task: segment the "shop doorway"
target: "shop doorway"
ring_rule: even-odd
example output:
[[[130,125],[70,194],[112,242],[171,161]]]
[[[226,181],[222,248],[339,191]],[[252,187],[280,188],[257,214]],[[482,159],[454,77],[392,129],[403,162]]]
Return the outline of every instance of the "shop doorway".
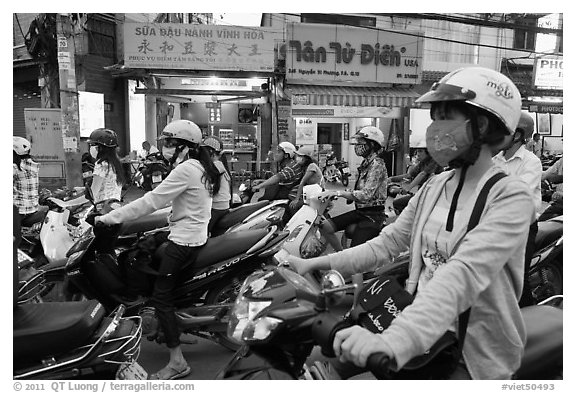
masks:
[[[342,124],[338,123],[318,123],[317,128],[317,144],[331,144],[337,159],[342,160]]]

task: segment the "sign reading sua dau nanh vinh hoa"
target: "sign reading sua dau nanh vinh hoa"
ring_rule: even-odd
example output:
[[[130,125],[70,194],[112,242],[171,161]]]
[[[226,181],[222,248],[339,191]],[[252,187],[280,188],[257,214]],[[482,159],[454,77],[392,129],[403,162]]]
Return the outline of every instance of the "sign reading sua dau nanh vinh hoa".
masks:
[[[292,23],[287,26],[286,55],[286,76],[288,82],[314,82],[330,84],[371,84],[376,83],[419,84],[421,80],[423,40],[421,33],[412,31],[395,32],[356,27],[333,25]]]
[[[153,23],[125,23],[124,28],[124,62],[127,67],[136,68],[184,69],[199,70],[235,70],[258,71],[274,71],[274,41],[282,40],[282,32],[271,28],[229,26],[215,25],[199,25],[167,23],[163,24]]]

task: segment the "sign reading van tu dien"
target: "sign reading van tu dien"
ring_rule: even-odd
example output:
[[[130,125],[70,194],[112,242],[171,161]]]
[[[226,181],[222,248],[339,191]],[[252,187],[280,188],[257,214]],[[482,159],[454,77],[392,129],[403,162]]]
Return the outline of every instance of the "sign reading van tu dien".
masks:
[[[212,25],[200,25],[165,23],[125,23],[124,28],[124,62],[127,67],[136,68],[184,69],[201,70],[236,70],[259,71],[274,71],[274,41],[282,38],[282,32],[267,28]]]
[[[419,84],[422,72],[422,61],[423,39],[419,32],[409,31],[396,32],[346,26],[292,23],[287,26],[286,55],[286,76],[288,82],[311,82],[348,85],[352,83],[359,84],[387,83],[404,84]]]

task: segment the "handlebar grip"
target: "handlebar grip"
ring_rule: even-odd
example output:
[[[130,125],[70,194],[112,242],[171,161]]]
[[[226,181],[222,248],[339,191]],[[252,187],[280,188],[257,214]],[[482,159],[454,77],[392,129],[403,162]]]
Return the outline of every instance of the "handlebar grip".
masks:
[[[390,359],[385,353],[379,352],[381,353],[375,353],[369,356],[367,360],[366,367],[376,378],[380,380],[385,379],[390,379],[389,370],[390,363]]]

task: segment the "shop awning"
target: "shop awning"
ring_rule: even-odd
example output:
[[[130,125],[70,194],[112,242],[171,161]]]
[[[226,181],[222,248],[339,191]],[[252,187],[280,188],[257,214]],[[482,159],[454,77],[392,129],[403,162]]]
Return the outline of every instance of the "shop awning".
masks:
[[[354,87],[307,85],[288,85],[286,89],[292,100],[292,104],[312,105],[347,106],[376,107],[410,107],[414,105],[414,101],[420,96],[415,90],[405,87]]]

